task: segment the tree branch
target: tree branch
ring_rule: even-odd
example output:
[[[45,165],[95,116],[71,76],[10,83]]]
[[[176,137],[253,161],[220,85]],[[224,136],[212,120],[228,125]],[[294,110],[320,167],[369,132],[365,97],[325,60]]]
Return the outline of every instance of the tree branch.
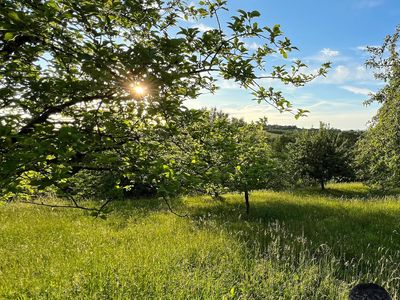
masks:
[[[162,197],[166,204],[170,212],[177,216],[184,218],[188,217],[188,214],[186,214],[182,215],[178,213],[173,210],[170,204],[165,196]]]
[[[111,96],[111,94],[107,94],[105,95],[100,95],[88,96],[76,99],[73,99],[62,104],[51,107],[29,121],[26,125],[22,127],[18,133],[18,135],[24,135],[30,132],[31,132],[35,125],[45,123],[51,115],[62,112],[65,109],[79,103],[84,102],[92,101],[97,99]]]

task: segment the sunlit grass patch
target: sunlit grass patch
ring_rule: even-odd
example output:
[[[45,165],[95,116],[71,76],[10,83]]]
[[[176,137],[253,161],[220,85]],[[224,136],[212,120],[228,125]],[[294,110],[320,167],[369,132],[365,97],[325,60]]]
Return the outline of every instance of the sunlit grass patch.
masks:
[[[152,299],[346,299],[349,287],[359,281],[373,281],[385,286],[397,300],[400,283],[400,208],[395,197],[384,199],[367,199],[361,195],[369,193],[362,185],[328,185],[328,189],[346,192],[353,190],[360,194],[355,197],[343,197],[314,192],[278,192],[264,191],[251,193],[251,213],[247,217],[241,195],[227,194],[224,201],[216,201],[206,197],[187,197],[171,203],[176,211],[190,214],[187,218],[177,217],[168,211],[164,203],[153,199],[112,204],[114,210],[106,220],[92,218],[77,210],[64,210],[13,204],[0,206],[0,298],[11,299],[110,299],[143,298]]]

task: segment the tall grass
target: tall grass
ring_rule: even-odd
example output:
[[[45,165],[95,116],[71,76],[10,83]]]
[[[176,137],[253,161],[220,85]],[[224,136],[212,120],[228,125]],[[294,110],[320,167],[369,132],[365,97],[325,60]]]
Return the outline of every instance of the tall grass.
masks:
[[[250,216],[245,215],[241,195],[227,195],[224,201],[215,201],[205,197],[189,197],[173,201],[174,209],[190,214],[188,218],[181,218],[168,212],[163,203],[156,200],[127,201],[113,204],[114,210],[106,220],[94,219],[80,211],[53,209],[17,204],[0,206],[0,299],[347,299],[349,288],[361,281],[373,281],[386,287],[395,299],[399,299],[400,275],[400,207],[396,196],[384,197],[373,193],[359,184],[329,185],[328,191],[321,193],[313,189],[290,192],[254,192],[250,199],[252,205]]]

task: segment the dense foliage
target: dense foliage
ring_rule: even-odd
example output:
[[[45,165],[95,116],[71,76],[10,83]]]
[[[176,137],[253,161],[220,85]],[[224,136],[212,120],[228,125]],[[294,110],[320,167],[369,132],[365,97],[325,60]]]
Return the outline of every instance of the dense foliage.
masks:
[[[248,12],[241,10],[225,24],[221,24],[220,14],[227,14],[224,0],[202,1],[194,5],[178,0],[163,1],[159,0],[138,1],[50,0],[42,1],[6,0],[1,2],[0,19],[0,188],[3,199],[10,199],[16,196],[36,194],[49,188],[65,195],[71,195],[71,191],[79,189],[79,178],[95,183],[99,176],[106,178],[113,194],[121,194],[120,190],[144,190],[165,195],[173,189],[177,192],[180,179],[172,184],[177,160],[170,157],[180,152],[172,143],[175,136],[181,135],[179,124],[182,118],[191,118],[183,106],[185,100],[196,97],[203,92],[214,92],[218,85],[217,79],[233,80],[253,93],[257,102],[265,101],[281,110],[292,111],[291,103],[271,87],[262,86],[259,80],[267,78],[298,86],[326,73],[327,63],[314,74],[301,73],[305,66],[300,60],[285,66],[266,67],[269,56],[278,54],[283,60],[288,58],[288,53],[296,49],[283,34],[278,25],[261,27],[256,21],[260,14],[256,11]],[[235,185],[240,190],[249,183],[244,172],[259,173],[248,162],[248,154],[261,155],[253,152],[251,147],[243,146],[234,161],[242,170],[237,169]],[[202,19],[213,19],[217,28],[202,32],[185,21],[198,21]],[[255,50],[250,50],[246,43],[247,38],[257,39],[263,45]],[[306,111],[291,112],[298,117]],[[242,137],[251,142],[252,136]]]
[[[289,163],[293,172],[294,177],[304,180],[308,178],[320,184],[322,190],[325,188],[325,183],[331,179],[335,179],[339,181],[348,180],[353,178],[353,171],[351,165],[351,148],[347,145],[348,141],[341,136],[341,134],[329,129],[326,125],[321,124],[320,129],[316,131],[313,130],[305,131],[298,135],[294,143],[291,143],[289,147]]]
[[[385,87],[372,96],[369,102],[377,101],[382,105],[373,119],[369,129],[358,143],[356,160],[359,171],[359,176],[365,181],[370,184],[384,188],[398,187],[400,182],[400,113],[399,109],[400,101],[400,64],[399,41],[400,27],[398,27],[395,34],[387,37],[382,47],[369,47],[368,49],[371,54],[371,58],[367,61],[367,65],[376,70],[375,76],[386,83]]]

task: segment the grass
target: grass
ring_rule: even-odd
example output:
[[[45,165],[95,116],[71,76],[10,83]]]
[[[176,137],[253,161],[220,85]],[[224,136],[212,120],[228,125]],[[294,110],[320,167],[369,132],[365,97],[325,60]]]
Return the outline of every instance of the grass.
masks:
[[[222,202],[205,197],[189,197],[172,201],[176,211],[189,213],[190,217],[182,218],[169,213],[163,203],[155,199],[113,203],[114,210],[106,220],[94,219],[81,211],[56,209],[18,204],[0,206],[0,299],[298,299],[347,299],[349,288],[360,281],[372,281],[385,286],[395,299],[400,299],[400,207],[396,195],[382,196],[359,184],[330,184],[324,193],[311,189],[288,192],[263,191],[251,193],[251,214],[245,216],[242,195],[227,195]]]

